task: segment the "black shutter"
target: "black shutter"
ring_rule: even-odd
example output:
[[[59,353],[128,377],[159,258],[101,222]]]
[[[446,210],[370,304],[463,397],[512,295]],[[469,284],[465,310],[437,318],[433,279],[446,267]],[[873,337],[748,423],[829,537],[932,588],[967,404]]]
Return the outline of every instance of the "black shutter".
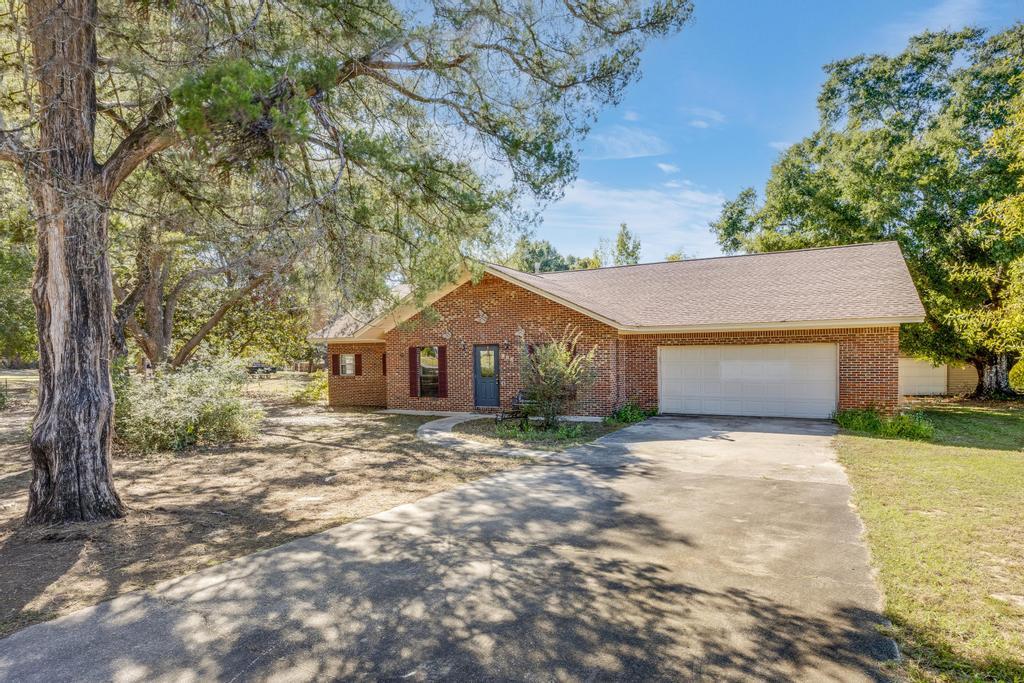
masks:
[[[446,346],[438,346],[438,398],[447,398],[448,394],[447,357],[446,359]]]
[[[409,347],[409,393],[410,397],[418,397],[419,393],[419,349],[416,347]]]

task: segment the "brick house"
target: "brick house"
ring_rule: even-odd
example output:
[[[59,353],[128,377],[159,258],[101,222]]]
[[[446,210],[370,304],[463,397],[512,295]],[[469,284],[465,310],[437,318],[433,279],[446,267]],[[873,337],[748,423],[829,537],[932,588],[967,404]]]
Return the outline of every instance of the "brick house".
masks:
[[[824,418],[841,408],[876,407],[889,413],[898,406],[899,324],[923,321],[924,310],[896,242],[857,245],[551,273],[526,273],[489,263],[475,280],[467,273],[447,287],[428,296],[421,310],[408,297],[392,310],[364,323],[345,316],[312,337],[328,346],[329,404],[445,411],[493,411],[508,405],[520,388],[519,362],[527,347],[559,336],[568,325],[582,332],[585,347],[596,347],[597,381],[577,397],[570,413],[603,416],[629,400],[665,413],[778,416]]]

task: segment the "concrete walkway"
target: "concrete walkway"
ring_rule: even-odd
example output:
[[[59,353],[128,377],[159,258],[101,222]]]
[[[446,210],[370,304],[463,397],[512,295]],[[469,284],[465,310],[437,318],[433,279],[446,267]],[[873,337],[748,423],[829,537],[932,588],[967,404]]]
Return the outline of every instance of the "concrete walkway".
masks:
[[[569,451],[566,461],[518,468],[304,539],[207,569],[22,631],[0,642],[0,681],[396,680],[775,680],[848,681],[884,679],[884,662],[895,654],[892,642],[878,634],[880,599],[870,572],[859,520],[848,505],[849,487],[830,446],[834,428],[826,423],[774,420],[657,418],[612,434],[591,445]]]

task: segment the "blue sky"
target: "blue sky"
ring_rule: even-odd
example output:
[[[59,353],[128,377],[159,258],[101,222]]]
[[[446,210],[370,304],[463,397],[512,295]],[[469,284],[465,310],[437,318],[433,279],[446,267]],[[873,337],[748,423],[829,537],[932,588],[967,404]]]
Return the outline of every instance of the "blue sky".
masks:
[[[643,78],[628,90],[621,105],[603,113],[582,148],[579,178],[561,201],[548,207],[535,233],[565,253],[590,254],[600,237],[612,238],[623,221],[642,239],[644,261],[662,260],[666,254],[682,247],[689,256],[713,256],[720,252],[706,224],[717,215],[722,201],[750,185],[760,190],[780,149],[812,132],[817,122],[816,101],[825,63],[863,53],[899,53],[909,36],[925,29],[959,28],[976,24],[996,31],[1024,18],[1024,3],[1020,0],[861,0],[857,2],[798,0],[695,0],[694,20],[674,37],[653,43],[643,55]]]

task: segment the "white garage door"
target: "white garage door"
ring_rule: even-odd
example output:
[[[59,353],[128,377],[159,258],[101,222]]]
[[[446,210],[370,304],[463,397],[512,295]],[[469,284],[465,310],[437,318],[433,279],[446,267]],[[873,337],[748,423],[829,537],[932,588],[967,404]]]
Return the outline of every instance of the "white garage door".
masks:
[[[911,358],[899,358],[899,390],[901,395],[941,395],[947,393],[947,370],[946,365],[934,366],[930,362]]]
[[[659,375],[659,410],[664,413],[827,418],[835,411],[837,403],[837,348],[835,344],[772,344],[766,345],[694,346],[660,347],[658,351]]]

